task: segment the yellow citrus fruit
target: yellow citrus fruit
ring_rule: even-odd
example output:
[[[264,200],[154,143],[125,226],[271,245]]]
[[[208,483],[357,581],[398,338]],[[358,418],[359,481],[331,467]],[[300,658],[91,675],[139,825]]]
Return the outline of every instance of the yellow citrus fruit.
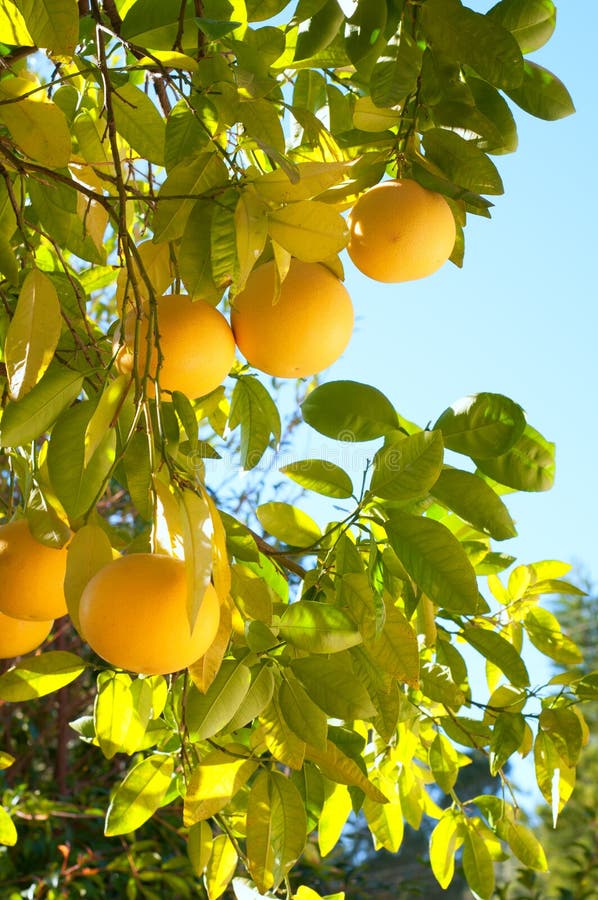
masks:
[[[201,300],[194,301],[187,295],[173,295],[167,294],[157,300],[157,321],[163,359],[159,374],[160,388],[170,391],[180,391],[193,398],[208,394],[222,383],[233,364],[235,356],[235,344],[232,332],[225,318],[218,310]],[[124,330],[124,345],[117,353],[116,365],[121,374],[130,374],[132,370],[137,317],[132,310],[126,315]],[[149,320],[146,307],[139,329],[138,342],[138,372],[143,375],[147,358],[147,339]],[[156,377],[158,355],[152,338],[152,350],[149,374]]]
[[[448,203],[442,195],[428,190],[412,180],[395,180],[381,183],[370,189],[358,199],[349,216],[350,241],[347,248],[352,261],[365,275],[382,282],[399,282],[413,280],[430,275],[442,266],[452,254],[456,236],[455,221]]]
[[[318,263],[308,263],[293,259],[288,274],[282,284],[279,298],[275,302],[275,263],[271,261],[254,270],[248,278],[245,288],[233,300],[231,323],[237,345],[249,363],[267,374],[283,378],[307,377],[325,369],[338,359],[348,345],[353,330],[354,318],[352,303],[347,291],[341,282],[329,269]]]
[[[34,538],[25,518],[0,526],[0,612],[17,619],[47,621],[66,615],[67,609],[63,586],[66,568],[67,548],[55,549],[42,544]]]
[[[53,625],[53,620],[46,621],[22,620],[0,613],[0,659],[9,659],[27,653],[39,647],[49,634]]]
[[[82,634],[96,653],[114,666],[144,674],[168,674],[187,667],[202,656],[215,638],[219,623],[220,609],[218,597],[212,585],[208,585],[194,628],[190,630],[186,609],[187,581],[184,562],[166,555],[140,553],[120,557],[100,569],[85,587],[80,602],[79,617]]]

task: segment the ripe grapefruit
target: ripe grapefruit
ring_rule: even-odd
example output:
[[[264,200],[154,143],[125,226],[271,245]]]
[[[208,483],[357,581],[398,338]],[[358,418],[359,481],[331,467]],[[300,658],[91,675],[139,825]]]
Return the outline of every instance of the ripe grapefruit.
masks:
[[[186,609],[187,582],[184,562],[166,555],[141,553],[120,557],[100,569],[85,587],[80,602],[79,617],[82,634],[95,652],[112,665],[141,674],[168,674],[187,667],[203,655],[212,642],[218,629],[220,610],[218,597],[212,585],[208,585],[193,631],[189,627]]]
[[[225,318],[219,311],[202,300],[193,301],[189,295],[174,295],[166,294],[157,300],[157,316],[163,360],[159,375],[161,389],[172,391],[180,391],[193,398],[208,394],[222,383],[233,364],[235,355],[235,344],[232,332]],[[117,353],[116,366],[120,374],[130,374],[133,368],[136,324],[136,312],[132,311],[126,315],[124,330],[124,344]],[[147,339],[149,320],[146,309],[139,328],[138,345],[138,372],[143,375],[147,358]],[[152,350],[149,374],[155,378],[158,356],[152,337]]]
[[[231,321],[234,335],[240,350],[251,365],[270,375],[283,378],[294,378],[311,376],[328,367],[339,358],[348,344],[353,330],[354,318],[352,303],[347,291],[339,279],[323,265],[293,259],[287,276],[283,282],[278,300],[274,303],[275,285],[275,263],[271,261],[255,269],[248,278],[245,288],[233,299]]]
[[[66,614],[67,609],[63,586],[66,568],[67,548],[55,549],[42,544],[33,537],[26,519],[19,519],[0,526],[0,612],[17,619],[42,621],[46,622]]]
[[[29,652],[37,648],[48,637],[53,625],[53,620],[45,621],[22,620],[0,613],[0,659],[9,659]]]
[[[455,221],[448,203],[442,195],[425,189],[415,181],[406,179],[383,182],[370,189],[358,199],[349,216],[350,241],[347,250],[354,264],[367,276],[380,282],[400,282],[426,277],[441,267],[449,258],[454,246],[456,235]]]

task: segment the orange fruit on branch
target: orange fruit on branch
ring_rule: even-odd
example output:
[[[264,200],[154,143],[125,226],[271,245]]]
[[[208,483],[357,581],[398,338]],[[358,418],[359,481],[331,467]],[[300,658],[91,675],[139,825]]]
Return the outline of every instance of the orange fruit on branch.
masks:
[[[169,294],[159,297],[156,304],[160,348],[163,358],[159,373],[160,388],[170,391],[181,391],[192,399],[209,393],[221,384],[233,365],[235,354],[235,344],[232,332],[224,316],[215,308],[202,300],[192,300],[190,296]],[[125,316],[124,333],[124,345],[117,351],[116,367],[122,374],[130,374],[133,369],[137,323],[137,313],[133,309]],[[137,367],[140,377],[144,375],[148,351],[149,306],[145,306],[138,330]],[[155,378],[157,371],[158,355],[153,333],[150,337],[151,351],[149,374]]]
[[[0,613],[0,659],[8,659],[28,653],[40,646],[50,633],[53,625],[53,620],[46,621],[40,620],[22,620]]]
[[[56,549],[43,544],[33,537],[26,519],[19,519],[0,526],[0,612],[17,619],[42,621],[46,622],[67,614],[67,609],[63,586],[66,569],[67,547]]]
[[[186,608],[187,600],[187,580],[184,562],[166,555],[139,553],[120,557],[100,569],[91,579],[83,591],[78,611],[82,635],[97,654],[112,665],[141,674],[167,674],[186,668],[202,656],[215,638],[219,624],[220,610],[219,599],[212,585],[208,584],[194,627],[190,629]]]
[[[281,287],[280,296],[275,301],[275,263],[271,261],[255,269],[248,278],[245,288],[232,301],[231,323],[238,347],[251,365],[272,376],[283,378],[294,378],[311,376],[325,369],[338,359],[347,347],[353,330],[354,318],[352,302],[342,282],[324,265],[292,259],[288,273]]]
[[[350,241],[347,248],[350,257],[359,270],[371,278],[383,282],[400,282],[422,278],[434,273],[449,259],[455,243],[456,233],[455,220],[446,199],[440,194],[426,189],[413,180],[404,179],[383,182],[368,190],[358,199],[349,216]]]

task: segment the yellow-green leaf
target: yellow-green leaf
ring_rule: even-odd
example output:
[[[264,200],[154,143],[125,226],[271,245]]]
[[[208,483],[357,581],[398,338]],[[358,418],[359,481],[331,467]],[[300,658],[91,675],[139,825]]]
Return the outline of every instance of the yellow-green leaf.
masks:
[[[118,411],[129,386],[130,380],[127,375],[120,375],[115,379],[106,383],[97,405],[87,425],[84,443],[84,466],[87,466],[104,439],[108,430],[112,427]]]
[[[463,840],[459,831],[459,819],[450,808],[443,815],[435,827],[430,837],[430,862],[433,874],[441,887],[445,891],[453,880],[455,864],[455,855]]]
[[[325,752],[309,744],[306,748],[306,757],[317,765],[324,775],[337,783],[358,786],[371,799],[379,803],[387,803],[388,799],[367,777],[355,761],[345,754],[333,743],[329,739]]]
[[[162,803],[169,787],[174,769],[174,762],[172,757],[160,754],[154,754],[142,760],[130,770],[113,794],[106,814],[105,831],[106,837],[129,833],[137,829],[153,815]]]
[[[66,571],[64,585],[65,596],[70,617],[76,629],[80,632],[80,628],[78,612],[80,599],[84,589],[91,578],[105,565],[112,561],[113,553],[109,538],[103,529],[95,525],[85,525],[74,535],[68,546]]]
[[[143,158],[158,165],[162,165],[164,161],[165,123],[157,108],[146,94],[129,81],[113,90],[112,101],[116,126],[119,133],[136,152]]]
[[[216,677],[205,694],[201,694],[194,686],[188,691],[186,710],[186,723],[191,740],[198,741],[211,737],[227,725],[239,708],[248,691],[251,680],[251,672],[247,666],[232,659],[226,659],[223,663]]]
[[[213,526],[209,508],[204,498],[193,491],[183,490],[180,495],[179,500],[182,527],[188,590],[187,601],[187,611],[190,627],[194,627],[211,574],[212,566],[212,546]]]
[[[293,256],[306,262],[316,262],[324,260],[341,251],[348,243],[348,232],[345,220],[336,210],[324,203],[314,200],[304,200],[286,206],[271,212],[269,216],[269,232],[272,238]]]
[[[248,277],[260,256],[264,248],[268,232],[267,206],[257,195],[254,191],[247,189],[240,194],[234,215],[238,269],[237,279],[234,288],[236,294],[244,288]]]
[[[211,828],[207,822],[201,821],[191,827],[189,830],[187,842],[187,849],[188,855],[195,873],[198,877],[202,877],[207,867],[212,853],[213,845],[213,837]]]
[[[313,198],[344,179],[347,168],[346,164],[341,162],[305,162],[297,165],[296,170],[299,177],[293,182],[283,168],[279,168],[267,173],[259,175],[252,183],[259,195],[265,200],[271,203],[282,204],[295,203]]]
[[[24,659],[15,666],[0,676],[0,699],[11,702],[25,701],[39,698],[55,691],[75,680],[89,665],[74,654],[64,651],[50,651],[40,655]]]
[[[53,55],[64,56],[70,55],[74,52],[79,36],[79,10],[76,0],[17,0],[17,4],[24,18],[37,46],[51,51]]]
[[[327,787],[329,788],[318,822],[318,844],[321,856],[326,856],[333,850],[339,840],[346,822],[352,810],[352,803],[351,796],[346,785],[335,783],[328,783]]]
[[[34,269],[26,276],[20,291],[16,309],[8,329],[5,346],[5,360],[12,400],[19,400],[29,392],[40,380],[51,362],[60,336],[62,322],[59,298],[52,282],[41,270]]]
[[[280,634],[282,638],[297,647],[312,653],[328,654],[348,649],[361,643],[362,637],[355,623],[341,608],[328,603],[302,600],[288,606],[280,619]]]
[[[11,818],[4,808],[0,806],[0,844],[6,846],[13,846],[16,844],[18,837],[15,825]]]
[[[495,880],[493,862],[488,847],[483,839],[472,826],[463,829],[463,853],[462,860],[464,873],[469,887],[481,900],[491,900],[494,890]]]
[[[277,539],[292,546],[306,547],[316,542],[321,536],[321,532],[318,526],[311,517],[298,508],[287,503],[272,501],[258,507],[256,514],[263,528]]]
[[[229,837],[225,834],[220,834],[213,840],[212,851],[207,867],[205,877],[205,884],[209,900],[216,900],[223,894],[233,877],[237,865],[238,857],[236,850]]]
[[[28,29],[27,24],[20,11],[11,0],[0,0],[0,42],[12,46],[34,46],[35,42]]]
[[[262,771],[255,781],[249,796],[247,815],[247,851],[250,874],[261,892],[277,887],[301,854],[305,845],[307,824],[305,809],[300,794],[291,780],[277,771]]]
[[[35,86],[32,82],[21,78],[5,79],[0,82],[0,100],[16,101],[0,105],[0,119],[8,128],[14,141],[26,155],[45,166],[52,169],[64,168],[68,165],[71,154],[71,134],[65,114],[56,104],[44,100],[45,95],[42,91],[20,99],[21,95],[30,92]]]
[[[193,769],[187,785],[184,806],[184,825],[189,826],[212,817],[221,811],[250,778],[257,768],[257,761],[246,757],[244,748],[228,745],[227,750],[215,750],[203,757],[200,764]]]

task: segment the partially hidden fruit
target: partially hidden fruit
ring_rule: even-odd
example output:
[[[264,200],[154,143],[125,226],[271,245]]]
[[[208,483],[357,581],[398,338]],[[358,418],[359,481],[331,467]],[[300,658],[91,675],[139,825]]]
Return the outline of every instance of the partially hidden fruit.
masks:
[[[311,376],[325,369],[338,359],[347,347],[353,330],[354,318],[352,302],[347,291],[341,282],[329,269],[318,263],[308,263],[293,259],[276,301],[275,294],[275,263],[271,261],[255,269],[248,278],[245,288],[233,300],[231,323],[238,347],[251,365],[272,376],[283,378],[294,378]]]
[[[455,219],[443,195],[427,190],[413,180],[394,180],[383,182],[370,189],[359,198],[349,216],[350,241],[347,248],[350,257],[359,270],[371,278],[383,282],[402,282],[421,278],[432,274],[448,260],[455,244],[456,232]]]
[[[167,674],[186,668],[202,656],[215,638],[219,623],[220,609],[218,597],[212,585],[208,584],[193,631],[189,626],[186,608],[187,580],[184,562],[166,555],[140,553],[120,557],[105,566],[95,574],[84,589],[79,606],[79,620],[83,636],[97,654],[112,665],[141,674]]]
[[[19,519],[0,526],[0,612],[17,619],[42,621],[46,622],[67,614],[67,609],[63,586],[66,568],[67,548],[55,549],[42,544],[33,537],[26,519]]]
[[[159,298],[156,305],[160,346],[163,358],[159,373],[160,388],[164,390],[180,391],[193,398],[208,394],[222,383],[232,366],[235,358],[235,343],[231,329],[223,315],[203,300],[193,300],[187,295],[173,295],[168,294]],[[125,318],[124,331],[124,344],[117,352],[116,367],[121,374],[130,374],[133,368],[137,319],[135,311],[130,311]],[[137,368],[140,376],[144,375],[148,350],[147,342],[149,321],[148,311],[145,307],[138,331],[137,351],[138,355]],[[155,378],[157,370],[158,355],[152,332],[149,374]]]
[[[46,621],[22,620],[0,613],[0,659],[8,659],[28,653],[40,646],[50,633],[53,625],[53,620]]]

